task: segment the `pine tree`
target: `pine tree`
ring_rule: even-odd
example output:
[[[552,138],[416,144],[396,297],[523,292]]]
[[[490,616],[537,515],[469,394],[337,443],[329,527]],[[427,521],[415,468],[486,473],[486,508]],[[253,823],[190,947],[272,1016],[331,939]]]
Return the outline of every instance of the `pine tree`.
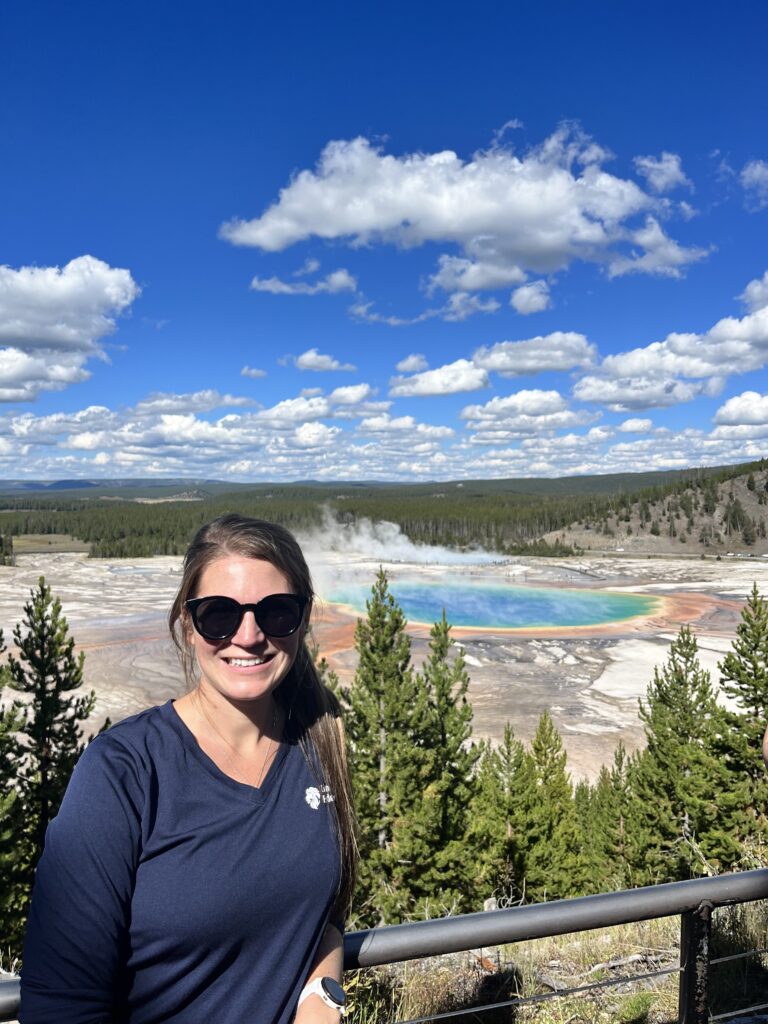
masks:
[[[468,809],[473,789],[473,770],[479,754],[477,748],[470,745],[472,710],[466,696],[470,680],[461,651],[451,658],[450,628],[443,610],[441,619],[431,629],[428,657],[415,681],[427,700],[422,743],[425,752],[423,786],[420,803],[406,819],[398,845],[404,880],[417,903],[416,912],[420,917],[435,905],[445,912],[472,909],[469,880],[473,873],[472,857],[465,841]]]
[[[768,604],[754,584],[745,606],[730,650],[719,664],[721,688],[736,706],[736,710],[729,708],[724,713],[726,727],[723,738],[723,753],[734,783],[742,786],[744,818],[741,830],[745,839],[753,837],[768,841],[768,781],[762,757],[762,740],[768,718]]]
[[[531,747],[531,755],[534,768],[535,800],[530,803],[525,860],[526,882],[526,897],[532,901],[582,894],[587,883],[587,867],[585,855],[580,845],[572,785],[566,769],[567,756],[562,745],[562,741],[549,713],[545,711],[542,715]]]
[[[515,738],[511,725],[507,722],[501,743],[495,746],[488,740],[481,744],[468,830],[468,845],[475,860],[475,875],[473,887],[477,903],[492,897],[516,901],[525,898],[525,851],[528,838],[527,827],[536,799],[533,760],[520,741]]]
[[[346,721],[350,763],[360,829],[360,866],[358,896],[355,907],[360,924],[398,921],[412,908],[412,899],[398,844],[407,845],[407,836],[423,791],[428,753],[424,746],[427,703],[423,687],[419,686],[411,665],[410,641],[405,631],[405,616],[389,591],[386,573],[380,569],[366,605],[367,617],[358,621],[354,638],[359,659],[353,685],[342,693],[349,710]]]
[[[24,755],[18,761],[18,784],[19,802],[23,815],[23,829],[17,839],[20,868],[20,901],[28,900],[35,866],[43,848],[47,825],[57,812],[74,766],[82,750],[79,724],[87,719],[95,703],[94,692],[81,696],[71,694],[82,686],[84,655],[74,655],[74,640],[69,636],[67,623],[61,612],[60,600],[54,597],[41,576],[38,585],[25,605],[23,622],[14,629],[14,639],[20,656],[8,655],[8,676],[11,689],[28,694],[20,730]]]
[[[23,820],[16,780],[21,751],[17,736],[23,722],[17,701],[6,702],[4,698],[4,687],[8,680],[7,667],[0,668],[0,697],[2,704],[0,711],[0,934],[5,948],[17,951],[20,947],[23,932],[26,903],[20,894],[19,874],[20,859],[16,844]],[[0,654],[5,652],[3,633],[0,629]]]
[[[740,849],[728,822],[735,798],[727,770],[716,748],[723,730],[723,713],[716,703],[709,673],[700,667],[696,637],[685,625],[672,644],[665,664],[656,670],[645,701],[640,700],[640,716],[645,728],[647,745],[630,767],[632,803],[628,826],[630,855],[637,885],[671,881],[708,873],[734,861]]]

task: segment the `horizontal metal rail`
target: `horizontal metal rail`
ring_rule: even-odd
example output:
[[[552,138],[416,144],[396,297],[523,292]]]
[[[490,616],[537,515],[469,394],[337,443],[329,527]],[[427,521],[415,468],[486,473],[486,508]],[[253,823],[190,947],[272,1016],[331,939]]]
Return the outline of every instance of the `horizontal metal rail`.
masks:
[[[694,913],[706,903],[714,908],[768,898],[768,868],[743,872],[690,880],[546,903],[375,928],[347,933],[344,942],[344,966],[346,970],[371,967],[404,961],[653,919]],[[0,980],[0,1021],[15,1020],[19,1004],[19,981],[13,978]]]
[[[694,911],[703,903],[721,906],[768,898],[768,868],[690,880],[570,899],[370,929],[348,933],[344,938],[345,969],[367,967],[461,951],[683,914]]]

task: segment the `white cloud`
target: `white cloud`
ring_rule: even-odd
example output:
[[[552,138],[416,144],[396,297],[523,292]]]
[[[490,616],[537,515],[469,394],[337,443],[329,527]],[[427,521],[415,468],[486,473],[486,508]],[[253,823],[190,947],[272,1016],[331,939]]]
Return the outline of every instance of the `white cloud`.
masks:
[[[134,408],[134,414],[138,416],[153,415],[164,413],[209,411],[216,408],[249,406],[254,404],[252,398],[222,394],[214,389],[206,389],[194,393],[182,394],[154,393],[137,403]]]
[[[365,383],[360,384],[340,387],[333,390],[329,396],[329,401],[334,404],[349,405],[353,405],[358,404],[367,400],[375,393],[371,386]]]
[[[294,432],[292,443],[301,448],[310,449],[324,448],[334,444],[341,432],[340,428],[327,426],[324,424],[315,422],[302,424]]]
[[[506,341],[476,350],[473,356],[474,365],[496,372],[505,377],[528,375],[548,371],[566,371],[577,367],[585,368],[595,363],[596,349],[583,335],[575,332],[554,332],[545,336],[539,336],[521,341]]]
[[[646,418],[629,418],[621,423],[617,428],[618,431],[624,433],[646,433],[653,429],[653,420]]]
[[[317,348],[311,348],[294,359],[294,364],[300,370],[319,372],[340,371],[350,372],[357,368],[353,365],[347,363],[343,364],[333,357],[329,355],[319,353]]]
[[[286,282],[276,277],[264,278],[254,277],[250,285],[251,289],[256,291],[287,295],[314,295],[323,293],[332,294],[348,291],[355,291],[357,287],[357,279],[345,269],[341,268],[329,274],[324,278],[312,284],[304,282]]]
[[[521,391],[505,397],[495,397],[483,405],[469,405],[461,411],[460,418],[466,421],[469,427],[477,432],[470,440],[476,444],[508,443],[514,439],[534,434],[550,433],[594,422],[598,415],[570,410],[564,398],[555,390],[530,389]]]
[[[762,278],[752,280],[738,297],[747,307],[751,312],[755,312],[767,306],[768,306],[768,271],[766,271]]]
[[[551,304],[548,285],[543,279],[518,287],[511,295],[510,303],[519,314],[526,315],[543,311],[549,308]]]
[[[429,396],[460,393],[487,387],[489,382],[487,372],[467,359],[460,359],[454,362],[435,369],[421,372],[409,377],[393,377],[390,381],[390,396],[395,397]]]
[[[404,317],[380,314],[373,309],[373,303],[369,301],[361,301],[353,304],[347,312],[355,319],[373,323],[382,323],[392,327],[409,326],[437,318],[450,322],[461,322],[478,313],[493,313],[500,309],[500,303],[492,298],[483,299],[465,292],[456,292],[448,296],[444,305],[436,308],[430,308],[412,317]]]
[[[18,269],[0,265],[0,342],[7,346],[2,352],[2,380],[0,384],[0,401],[32,401],[42,391],[56,391],[86,379],[91,375],[83,366],[90,357],[104,355],[99,342],[115,330],[117,316],[126,311],[141,291],[127,270],[115,268],[91,256],[82,256],[71,261],[62,268],[25,266]]]
[[[474,291],[505,288],[525,281],[525,272],[513,264],[474,261],[470,259],[442,254],[438,260],[439,271],[429,278],[428,289],[430,293],[438,287],[448,292],[461,291]]]
[[[317,419],[321,419],[330,415],[331,409],[329,401],[324,397],[317,396],[309,398],[303,397],[284,400],[269,409],[261,410],[253,415],[258,419],[265,421],[278,428],[293,424],[299,421],[307,421]]]
[[[262,378],[267,375],[266,371],[246,365],[240,371],[241,375],[255,379]]]
[[[632,273],[644,273],[675,278],[681,277],[686,266],[707,257],[709,250],[695,247],[685,248],[665,234],[656,218],[648,216],[644,226],[629,233],[630,242],[642,251],[635,250],[627,256],[622,255],[611,259],[608,266],[609,277],[617,277]]]
[[[653,191],[660,193],[669,191],[680,186],[691,188],[692,184],[685,174],[682,169],[680,155],[664,151],[659,158],[648,156],[639,156],[634,159],[634,164],[637,172],[645,178]]]
[[[606,405],[612,411],[621,412],[651,408],[669,407],[691,400],[706,392],[706,385],[700,381],[696,383],[670,379],[634,377],[604,378],[586,375],[574,388],[574,397],[580,401]]]
[[[401,373],[413,373],[422,371],[428,369],[428,364],[426,359],[423,354],[418,354],[414,353],[407,356],[396,364],[396,369]]]
[[[438,426],[416,422],[415,418],[409,415],[393,418],[386,414],[382,414],[373,417],[369,417],[361,421],[360,430],[365,433],[378,434],[405,433],[435,439],[447,438],[454,434],[453,429],[445,426]]]
[[[129,307],[140,291],[127,270],[113,268],[92,256],[82,256],[71,261],[62,268],[25,266],[15,270],[7,266],[0,266],[0,340],[22,350],[39,349],[94,352],[100,339],[115,330],[115,317]]]
[[[745,198],[749,209],[756,211],[764,209],[768,206],[768,162],[757,159],[749,162],[743,167],[739,176],[739,180],[745,193]]]
[[[431,243],[456,245],[460,252],[439,254],[437,271],[428,280],[428,291],[441,288],[453,295],[523,284],[527,272],[554,273],[579,260],[603,264],[608,260],[614,275],[632,272],[679,275],[683,266],[704,256],[704,249],[686,249],[664,234],[653,216],[640,231],[631,228],[631,220],[641,213],[666,212],[665,201],[645,191],[634,181],[610,174],[601,166],[611,155],[572,125],[560,127],[540,145],[520,155],[500,144],[464,160],[452,151],[390,155],[364,137],[328,142],[314,170],[302,170],[280,191],[279,198],[259,218],[227,222],[219,234],[230,242],[276,252],[313,237],[344,241],[352,247],[379,243],[410,247]],[[665,153],[661,158],[640,158],[642,173],[659,188],[687,182],[677,156]],[[384,322],[401,322],[372,312],[369,303],[358,303],[352,315]],[[455,297],[456,312],[466,315],[468,309]]]
[[[768,424],[768,395],[762,395],[754,391],[747,391],[729,399],[717,410],[714,419],[717,424],[727,425]]]

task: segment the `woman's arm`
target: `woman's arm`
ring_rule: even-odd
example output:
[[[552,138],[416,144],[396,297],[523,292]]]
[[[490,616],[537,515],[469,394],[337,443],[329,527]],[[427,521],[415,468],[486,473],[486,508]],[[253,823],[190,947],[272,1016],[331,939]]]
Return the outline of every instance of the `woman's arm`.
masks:
[[[86,749],[74,772],[58,814],[48,829],[43,856],[38,866],[28,924],[22,970],[20,1021],[24,1024],[97,1024],[111,1020],[115,1002],[120,999],[127,953],[127,928],[140,835],[141,796],[132,759],[105,734]]]
[[[306,983],[310,984],[313,979],[320,977],[331,977],[341,983],[343,970],[343,937],[337,927],[329,923],[326,927]],[[319,995],[313,994],[306,998],[298,1009],[295,1018],[295,1024],[339,1024],[341,1017],[340,1011],[326,1005]]]

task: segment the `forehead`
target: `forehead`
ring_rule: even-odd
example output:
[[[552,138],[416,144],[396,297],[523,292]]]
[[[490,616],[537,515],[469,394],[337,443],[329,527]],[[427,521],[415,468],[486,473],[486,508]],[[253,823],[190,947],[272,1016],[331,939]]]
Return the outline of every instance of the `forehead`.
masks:
[[[202,573],[199,580],[196,596],[216,595],[233,597],[244,603],[254,603],[270,593],[286,593],[294,590],[286,576],[269,561],[242,556],[227,554],[211,562]]]

